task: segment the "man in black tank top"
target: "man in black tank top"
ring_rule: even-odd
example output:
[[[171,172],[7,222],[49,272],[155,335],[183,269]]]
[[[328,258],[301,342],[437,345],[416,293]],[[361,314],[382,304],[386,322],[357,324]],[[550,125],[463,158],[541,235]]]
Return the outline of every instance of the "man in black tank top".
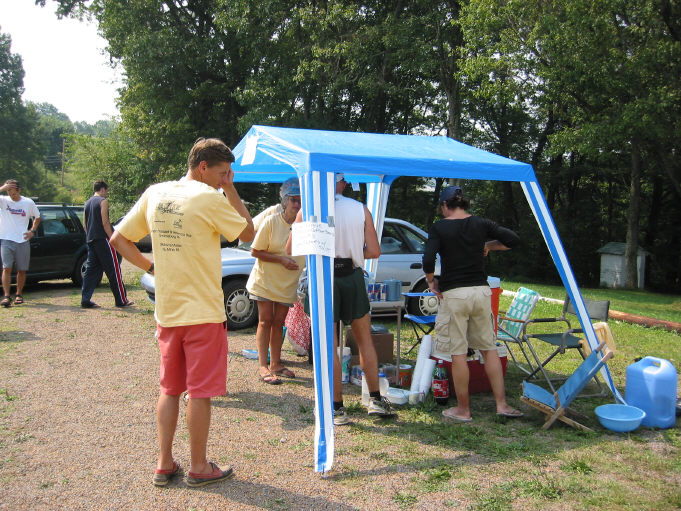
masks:
[[[88,249],[88,254],[85,274],[83,279],[81,303],[81,308],[95,308],[100,307],[90,300],[94,290],[101,280],[104,272],[106,273],[117,307],[126,307],[134,304],[127,298],[117,255],[114,248],[109,244],[109,239],[113,232],[109,218],[108,199],[108,184],[104,181],[99,180],[94,182],[94,194],[84,205],[84,224]]]

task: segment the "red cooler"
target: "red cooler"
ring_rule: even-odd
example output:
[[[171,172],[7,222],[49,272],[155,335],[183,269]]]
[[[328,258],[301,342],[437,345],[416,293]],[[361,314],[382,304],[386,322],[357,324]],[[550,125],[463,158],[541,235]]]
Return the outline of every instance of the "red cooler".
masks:
[[[467,361],[469,372],[469,394],[491,391],[491,387],[485,371],[482,355],[477,351],[471,356],[467,357]],[[452,366],[451,359],[447,360],[438,356],[438,354],[433,354],[430,358],[438,361],[442,361],[447,371],[449,380],[450,390],[450,396],[454,396],[454,385],[452,375]],[[498,344],[497,348],[501,363],[504,376],[505,376],[507,365],[507,351],[506,347]]]

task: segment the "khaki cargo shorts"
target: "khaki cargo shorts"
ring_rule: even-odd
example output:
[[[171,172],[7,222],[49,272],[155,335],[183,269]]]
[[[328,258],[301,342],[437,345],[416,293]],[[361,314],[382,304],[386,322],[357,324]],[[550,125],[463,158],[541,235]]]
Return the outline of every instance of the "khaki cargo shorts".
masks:
[[[496,349],[494,329],[494,320],[491,307],[491,298],[492,292],[488,286],[472,286],[452,289],[444,292],[439,307],[435,327],[435,336],[433,342],[433,351],[440,353],[454,355],[465,355],[469,347],[473,349],[486,350]]]

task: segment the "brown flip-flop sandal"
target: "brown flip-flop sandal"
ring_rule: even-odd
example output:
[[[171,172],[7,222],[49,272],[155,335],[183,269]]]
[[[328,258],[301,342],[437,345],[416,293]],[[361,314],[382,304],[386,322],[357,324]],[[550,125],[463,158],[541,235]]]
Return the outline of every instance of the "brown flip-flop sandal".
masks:
[[[258,376],[261,381],[267,384],[272,385],[278,385],[283,383],[284,382],[275,375],[270,372],[268,372],[268,374],[264,376],[262,375],[258,372]]]
[[[274,370],[274,374],[278,376],[283,376],[287,378],[291,378],[291,379],[295,378],[295,373],[294,373],[289,369],[285,367],[279,370],[275,371]]]
[[[23,304],[24,302],[22,295],[16,295],[14,300],[14,304],[16,305]]]
[[[0,305],[5,307],[7,308],[11,306],[11,300],[10,296],[3,296],[2,300],[0,301]]]

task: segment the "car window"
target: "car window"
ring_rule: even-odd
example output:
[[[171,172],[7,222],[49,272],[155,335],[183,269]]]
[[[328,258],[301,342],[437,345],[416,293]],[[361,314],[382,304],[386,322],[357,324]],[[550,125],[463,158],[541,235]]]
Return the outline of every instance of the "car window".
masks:
[[[411,252],[410,248],[399,231],[391,224],[386,223],[383,228],[383,230],[380,244],[381,254],[394,254],[409,253]]]
[[[424,253],[426,240],[422,235],[404,226],[400,226],[400,230],[403,235],[407,238],[412,248],[415,253]]]
[[[42,228],[44,236],[55,236],[78,232],[77,227],[73,221],[66,213],[63,209],[46,209],[41,211],[41,222],[40,227]]]

